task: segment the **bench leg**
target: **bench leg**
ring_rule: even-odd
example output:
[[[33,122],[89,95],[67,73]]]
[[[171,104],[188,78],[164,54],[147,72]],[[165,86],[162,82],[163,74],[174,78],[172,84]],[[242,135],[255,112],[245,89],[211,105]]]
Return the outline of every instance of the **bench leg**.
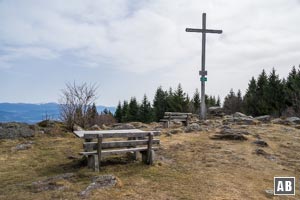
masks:
[[[162,127],[166,128],[169,128],[170,124],[169,126],[170,122],[169,121],[165,121],[167,122],[164,122],[164,126]]]
[[[100,169],[99,164],[98,155],[93,155],[94,159],[94,170],[95,172],[99,172],[99,167]]]
[[[99,172],[99,164],[98,155],[96,154],[94,155],[89,155],[88,158],[88,167],[89,169],[93,169],[94,171]]]
[[[146,164],[151,165],[153,164],[155,158],[155,154],[154,150],[151,150],[150,157],[148,157],[148,155],[147,151],[145,151],[141,152],[142,156],[142,162]]]

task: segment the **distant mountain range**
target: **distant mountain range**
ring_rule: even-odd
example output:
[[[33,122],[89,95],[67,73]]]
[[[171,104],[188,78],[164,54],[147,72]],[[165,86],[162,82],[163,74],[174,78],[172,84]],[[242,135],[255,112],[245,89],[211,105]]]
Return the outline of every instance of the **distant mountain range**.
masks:
[[[36,104],[22,103],[0,103],[0,122],[23,122],[32,124],[43,120],[46,119],[46,116],[51,119],[56,120],[60,119],[59,118],[59,104],[55,103]],[[100,105],[101,106],[97,106],[97,109],[99,113],[105,109],[106,108],[112,112],[113,114],[117,108],[113,107],[108,107]]]

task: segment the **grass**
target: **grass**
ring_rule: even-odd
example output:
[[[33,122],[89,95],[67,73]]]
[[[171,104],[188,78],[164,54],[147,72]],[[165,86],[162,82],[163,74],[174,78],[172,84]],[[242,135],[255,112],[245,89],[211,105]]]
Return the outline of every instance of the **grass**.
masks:
[[[18,144],[27,141],[23,139],[17,140],[0,140],[0,199],[80,199],[79,192],[85,189],[93,176],[104,174],[112,174],[118,177],[119,183],[117,187],[96,190],[91,193],[88,199],[197,199],[299,199],[300,146],[300,131],[294,128],[277,125],[265,125],[263,126],[250,126],[245,129],[250,132],[247,141],[222,141],[208,139],[217,130],[195,133],[179,133],[171,137],[161,136],[161,148],[157,153],[157,160],[153,166],[147,166],[138,161],[130,161],[123,156],[110,159],[105,162],[99,173],[93,172],[81,165],[81,158],[77,153],[82,151],[82,140],[69,135],[57,136],[40,135],[30,139],[34,143],[31,149],[16,152],[13,148]],[[269,196],[265,194],[265,189],[273,189],[273,176],[296,176],[297,183],[296,196]],[[68,181],[63,179],[56,184],[66,185],[67,189],[63,190],[36,192],[32,190],[31,184],[36,181],[67,172],[75,172],[75,177]],[[271,160],[253,153],[258,147],[251,143],[256,139],[254,135],[258,135],[270,145],[263,150],[274,156],[276,160]],[[235,128],[244,128],[238,126]]]

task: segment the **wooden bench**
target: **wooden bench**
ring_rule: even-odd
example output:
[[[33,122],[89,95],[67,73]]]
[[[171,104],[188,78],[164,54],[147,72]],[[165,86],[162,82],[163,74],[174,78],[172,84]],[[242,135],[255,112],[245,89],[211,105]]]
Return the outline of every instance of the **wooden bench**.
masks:
[[[149,165],[153,164],[154,154],[154,150],[158,150],[158,144],[160,144],[160,140],[153,137],[161,135],[159,131],[144,131],[137,129],[130,129],[128,130],[116,130],[94,131],[75,131],[74,134],[85,139],[83,145],[84,151],[79,153],[88,158],[88,167],[98,171],[101,165],[102,158],[111,155],[115,155],[130,152],[134,152],[135,158],[136,160],[138,151],[142,154],[142,161]],[[109,138],[122,138],[122,140],[114,141],[103,141]]]
[[[165,128],[169,128],[171,120],[172,121],[178,121],[183,122],[186,127],[189,123],[190,118],[192,114],[193,113],[188,113],[172,112],[165,112],[164,114],[164,118],[159,121],[164,122],[164,126]]]

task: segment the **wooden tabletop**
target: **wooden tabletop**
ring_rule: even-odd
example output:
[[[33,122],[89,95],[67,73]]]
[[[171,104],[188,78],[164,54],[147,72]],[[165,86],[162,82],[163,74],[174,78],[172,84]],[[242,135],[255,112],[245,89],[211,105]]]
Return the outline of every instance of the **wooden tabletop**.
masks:
[[[78,137],[83,138],[84,134],[112,134],[116,133],[117,134],[122,133],[126,134],[127,133],[147,133],[150,131],[145,131],[138,129],[123,129],[121,130],[108,130],[92,131],[85,131],[87,130],[79,131],[74,131],[74,134]]]

